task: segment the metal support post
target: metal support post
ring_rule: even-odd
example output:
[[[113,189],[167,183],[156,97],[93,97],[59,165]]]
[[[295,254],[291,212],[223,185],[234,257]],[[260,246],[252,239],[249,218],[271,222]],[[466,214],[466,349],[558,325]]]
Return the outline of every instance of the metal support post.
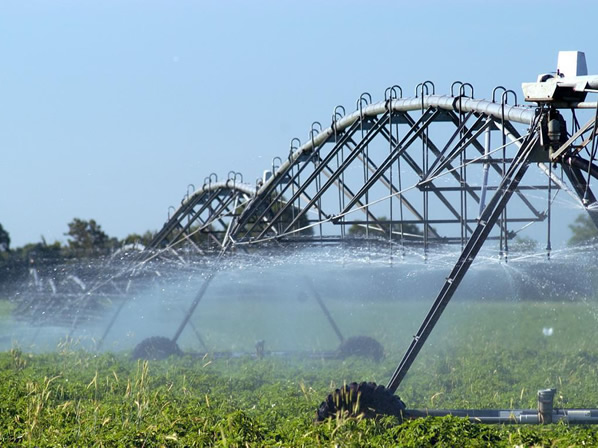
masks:
[[[537,131],[539,117],[538,115],[530,132],[524,141],[516,156],[501,182],[498,189],[484,210],[477,226],[471,236],[454,267],[416,334],[389,382],[387,388],[394,393],[402,381],[449,302],[460,283],[482,246],[499,217],[504,211],[505,207],[528,168],[530,155],[537,143],[539,138]]]
[[[341,345],[345,340],[339,328],[327,307],[323,301],[320,295],[309,278],[306,278],[306,282],[310,289],[317,302],[327,319],[333,330],[339,339]]]

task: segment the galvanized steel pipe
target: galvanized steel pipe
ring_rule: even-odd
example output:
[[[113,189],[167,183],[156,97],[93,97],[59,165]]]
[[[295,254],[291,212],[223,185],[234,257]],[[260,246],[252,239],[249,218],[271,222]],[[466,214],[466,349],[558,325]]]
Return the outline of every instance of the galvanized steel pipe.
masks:
[[[427,96],[392,100],[390,106],[394,112],[406,112],[424,109],[431,107],[444,110],[468,112],[472,111],[491,116],[497,119],[505,118],[506,120],[528,125],[531,124],[536,114],[535,108],[506,105],[490,101],[465,97],[455,97],[447,95],[425,95]],[[277,178],[279,173],[285,172],[301,155],[312,151],[334,135],[335,131],[342,131],[363,117],[376,117],[387,111],[389,106],[387,101],[381,101],[364,107],[334,122],[333,125],[323,130],[293,152],[285,162],[281,164],[277,171],[260,188],[256,194],[260,195]]]

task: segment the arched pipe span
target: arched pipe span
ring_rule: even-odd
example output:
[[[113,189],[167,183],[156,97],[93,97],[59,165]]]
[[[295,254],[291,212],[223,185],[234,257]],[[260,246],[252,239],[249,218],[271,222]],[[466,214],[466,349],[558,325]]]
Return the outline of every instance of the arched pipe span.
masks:
[[[221,189],[226,189],[239,191],[251,197],[255,195],[255,187],[247,184],[237,182],[233,179],[230,178],[225,181],[212,182],[204,184],[201,188],[184,198],[181,202],[180,208],[192,201],[198,196],[203,194],[206,192],[212,192]],[[174,212],[172,216],[176,216],[176,211]]]
[[[475,99],[464,97],[457,97],[446,95],[427,95],[422,98],[393,99],[390,106],[394,112],[401,112],[418,111],[422,109],[422,103],[424,108],[430,107],[450,111],[475,112],[500,119],[504,116],[505,120],[518,123],[530,125],[536,115],[536,108],[532,107],[504,105],[504,115],[502,104],[480,99]],[[388,100],[367,105],[334,122],[334,127],[324,129],[293,152],[289,157],[278,169],[269,180],[264,183],[257,193],[259,196],[277,177],[276,173],[283,172],[305,152],[310,152],[331,137],[336,132],[342,131],[350,126],[362,117],[375,117],[388,111]]]

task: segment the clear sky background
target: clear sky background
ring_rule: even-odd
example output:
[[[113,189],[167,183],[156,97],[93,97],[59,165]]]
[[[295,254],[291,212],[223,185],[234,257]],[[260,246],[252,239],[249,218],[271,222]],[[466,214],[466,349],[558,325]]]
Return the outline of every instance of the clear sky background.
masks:
[[[339,103],[352,110],[361,92],[370,91],[375,101],[382,99],[385,87],[399,83],[409,97],[417,83],[429,79],[435,82],[438,93],[446,93],[455,79],[473,83],[477,97],[489,97],[493,87],[500,84],[519,92],[522,81],[534,81],[538,73],[555,70],[558,50],[585,50],[590,73],[598,74],[597,1],[330,1],[302,1],[46,0],[3,0],[0,4],[0,149],[2,156],[0,179],[0,222],[11,236],[13,247],[40,241],[42,234],[48,242],[66,239],[67,224],[75,217],[96,220],[109,235],[122,238],[128,234],[160,229],[166,219],[168,206],[179,204],[190,183],[200,186],[212,171],[224,179],[230,170],[243,172],[245,181],[254,182],[275,156],[286,156],[292,136],[305,140],[312,121],[328,124],[333,108]]]

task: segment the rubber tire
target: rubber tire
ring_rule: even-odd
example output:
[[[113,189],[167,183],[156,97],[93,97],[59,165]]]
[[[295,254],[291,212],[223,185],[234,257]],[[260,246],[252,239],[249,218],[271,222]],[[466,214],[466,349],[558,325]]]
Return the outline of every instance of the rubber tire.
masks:
[[[159,336],[146,338],[135,347],[130,357],[135,360],[139,359],[150,360],[160,360],[165,359],[173,355],[180,356],[183,354],[177,343],[168,338]]]
[[[346,417],[356,417],[361,416],[365,418],[374,418],[385,415],[396,416],[401,422],[403,419],[403,414],[406,407],[402,400],[384,387],[373,382],[363,382],[359,383],[353,382],[329,394],[325,401],[321,403],[317,411],[316,421],[321,422],[329,418],[335,418],[339,413]]]
[[[368,336],[355,336],[347,339],[342,343],[337,350],[338,357],[344,359],[350,356],[357,356],[371,359],[377,362],[381,361],[384,357],[384,350],[381,344],[376,340]]]

